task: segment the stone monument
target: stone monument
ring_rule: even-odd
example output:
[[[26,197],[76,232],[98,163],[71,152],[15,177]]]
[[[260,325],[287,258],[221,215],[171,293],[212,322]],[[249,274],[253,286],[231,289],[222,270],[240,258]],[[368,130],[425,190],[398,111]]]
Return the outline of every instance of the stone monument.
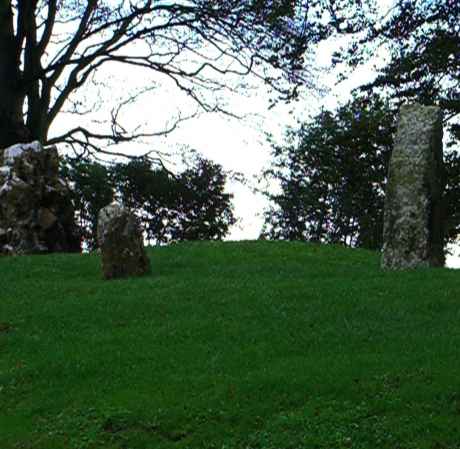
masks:
[[[38,141],[30,143],[13,145],[0,152],[0,254],[29,254],[59,252],[80,252],[80,240],[74,221],[74,211],[68,186],[59,176],[59,160],[56,146],[44,148]]]
[[[442,140],[442,114],[438,107],[413,104],[401,107],[397,132],[390,162],[385,202],[382,258],[381,267],[385,269],[407,269],[423,267],[437,267],[444,266],[443,237],[443,215],[442,200],[444,188],[444,174]]]
[[[137,218],[128,210],[115,203],[107,206],[100,211],[98,217],[98,222],[97,237],[101,252],[103,277],[109,279],[144,275],[150,271],[150,263],[144,247],[142,232]]]

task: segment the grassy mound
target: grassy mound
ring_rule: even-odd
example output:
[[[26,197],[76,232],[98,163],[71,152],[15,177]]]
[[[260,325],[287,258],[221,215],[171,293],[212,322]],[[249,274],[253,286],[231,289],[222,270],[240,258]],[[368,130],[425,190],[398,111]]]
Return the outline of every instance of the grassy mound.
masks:
[[[283,449],[306,448],[460,448],[460,272],[442,269],[390,273],[380,271],[378,254],[338,247],[276,242],[246,242],[238,243],[190,243],[150,250],[153,273],[143,278],[103,282],[97,255],[56,255],[0,259],[0,448],[63,448],[134,449],[147,448]]]

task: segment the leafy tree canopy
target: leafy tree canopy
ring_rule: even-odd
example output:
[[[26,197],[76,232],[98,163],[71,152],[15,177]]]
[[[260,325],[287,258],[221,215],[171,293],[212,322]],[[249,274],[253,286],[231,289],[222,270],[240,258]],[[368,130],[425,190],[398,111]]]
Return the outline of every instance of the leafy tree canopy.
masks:
[[[376,96],[370,99],[356,98],[346,105],[333,112],[324,110],[310,122],[302,124],[300,128],[288,130],[286,144],[273,147],[273,167],[264,173],[265,178],[276,180],[280,186],[279,194],[267,194],[273,203],[266,212],[263,236],[273,238],[305,240],[377,248],[381,246],[384,190],[389,157],[392,145],[392,131],[394,127],[394,116],[388,103]]]
[[[387,55],[386,63],[382,65],[375,79],[361,87],[362,92],[384,91],[398,102],[409,101],[430,105],[437,104],[443,108],[448,131],[453,139],[452,144],[460,140],[460,129],[458,122],[460,110],[460,3],[456,0],[395,0],[392,8],[384,16],[376,13],[375,0],[366,0],[366,4],[374,7],[374,13],[364,16],[356,27],[359,31],[352,40],[352,44],[335,55],[335,63],[346,62],[352,70],[359,65],[371,60],[379,48]]]
[[[265,220],[262,237],[267,238],[316,241],[377,249],[381,248],[383,233],[384,197],[388,168],[397,122],[397,105],[377,95],[356,97],[350,102],[334,111],[323,111],[310,122],[305,123],[298,129],[288,130],[286,144],[272,147],[273,167],[264,173],[265,178],[277,181],[281,191],[276,194],[266,193],[272,204],[265,212]],[[458,152],[447,152],[445,156],[446,186],[444,194],[444,227],[446,244],[454,242],[460,232],[460,156]]]
[[[378,249],[381,245],[385,181],[398,107],[403,102],[417,102],[429,105],[436,104],[443,108],[449,146],[457,150],[460,139],[458,120],[460,112],[460,3],[452,0],[396,0],[390,10],[382,15],[375,0],[367,0],[359,3],[367,12],[358,17],[351,27],[341,27],[352,34],[351,43],[335,54],[334,63],[350,70],[373,60],[376,54],[386,55],[385,64],[381,64],[376,77],[356,90],[354,100],[332,112],[324,111],[298,130],[290,130],[286,144],[273,149],[275,168],[265,173],[280,181],[281,194],[270,196],[273,201],[272,207],[266,212],[264,236],[279,238],[292,238],[342,243]],[[458,185],[460,158],[458,152],[446,151],[444,156],[446,168],[447,182],[444,198],[446,241],[454,241],[460,230],[460,199]],[[340,78],[344,79],[349,72],[344,71]]]
[[[120,162],[110,165],[104,165],[96,161],[68,159],[62,172],[71,185],[76,208],[78,223],[85,246],[91,250],[97,247],[96,235],[98,214],[100,209],[116,199],[135,212],[140,219],[147,239],[152,243],[166,243],[185,240],[220,240],[228,233],[230,226],[236,222],[233,212],[232,195],[224,192],[228,174],[221,166],[196,155],[188,163],[189,167],[175,176],[163,168],[154,168],[149,160],[145,158],[133,159],[127,163]]]
[[[61,167],[61,173],[64,179],[66,179],[71,188],[71,198],[74,204],[76,213],[76,222],[82,242],[89,249],[93,249],[97,247],[97,243],[96,238],[98,214],[101,209],[111,203],[114,198],[114,193],[109,168],[103,164],[85,159],[74,159],[67,157]]]

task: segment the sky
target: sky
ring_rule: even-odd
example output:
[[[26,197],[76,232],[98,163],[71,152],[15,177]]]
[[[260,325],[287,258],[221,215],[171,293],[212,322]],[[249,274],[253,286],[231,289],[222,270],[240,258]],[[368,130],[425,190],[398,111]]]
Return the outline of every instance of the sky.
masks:
[[[154,141],[155,148],[168,153],[180,153],[181,148],[188,146],[198,151],[206,157],[222,165],[224,169],[243,173],[247,180],[247,186],[232,182],[228,183],[228,191],[234,194],[234,205],[238,223],[233,226],[227,240],[255,239],[259,236],[263,222],[262,215],[267,203],[263,196],[254,192],[251,186],[255,185],[255,179],[270,162],[270,147],[266,139],[265,132],[271,133],[277,141],[282,142],[284,133],[289,126],[296,126],[298,120],[307,120],[319,111],[321,107],[333,108],[349,98],[352,89],[369,80],[375,75],[371,63],[352,73],[346,81],[336,85],[337,71],[323,72],[317,82],[327,92],[320,96],[316,91],[306,92],[301,101],[293,105],[279,104],[268,111],[268,95],[262,84],[255,90],[228,99],[231,109],[247,115],[244,120],[237,120],[213,114],[204,115],[183,124],[166,138]],[[121,120],[128,126],[133,128],[143,123],[148,129],[160,130],[165,128],[179,110],[183,115],[194,111],[194,105],[182,94],[178,93],[174,87],[163,84],[153,91],[145,95],[131,107],[127,107],[121,115]],[[108,105],[123,99],[126,94],[127,87],[141,89],[147,84],[141,71],[117,67],[116,73],[111,66],[105,76],[112,87],[110,91],[97,92]],[[314,66],[326,68],[330,64],[332,53],[340,42],[330,41],[320,45],[316,50]],[[58,117],[51,132],[56,129],[68,128],[73,117],[63,114]],[[138,154],[153,147],[134,144],[123,147],[122,151],[132,154]],[[459,248],[455,257],[449,257],[448,265],[452,267],[460,267]],[[387,11],[394,0],[381,0],[382,11]],[[180,167],[179,158],[170,157],[171,168]],[[386,55],[382,52],[375,55],[375,62],[383,61]]]
[[[252,120],[240,122],[219,117],[207,117],[185,125],[174,138],[183,144],[188,144],[202,152],[206,156],[221,164],[225,168],[243,173],[250,184],[255,184],[255,177],[261,173],[270,163],[270,147],[265,136],[265,132],[271,133],[277,141],[281,141],[288,126],[296,126],[297,120],[302,119],[306,120],[318,111],[323,106],[332,107],[338,103],[339,95],[332,91],[327,95],[320,97],[316,92],[312,91],[299,103],[293,106],[280,104],[271,110],[267,110],[267,99],[256,94],[239,100],[256,115]],[[228,186],[235,196],[235,211],[241,222],[234,226],[228,238],[233,239],[254,239],[259,236],[263,222],[262,217],[263,210],[267,207],[267,203],[263,195],[254,193],[249,186],[243,186],[233,183]],[[328,48],[323,48],[318,52],[317,65],[326,65],[332,50],[332,45]],[[344,92],[349,91],[354,82],[349,81],[347,85],[339,87],[340,96],[345,97]],[[327,82],[331,84],[333,76],[329,75]],[[358,78],[354,76],[355,83]]]
[[[329,42],[320,45],[312,62],[315,66],[325,68],[316,84],[327,93],[319,94],[317,89],[305,92],[303,98],[295,104],[288,105],[281,103],[269,110],[269,95],[263,85],[256,85],[256,89],[226,98],[231,110],[246,117],[242,120],[215,114],[205,114],[184,123],[176,130],[165,138],[158,139],[144,146],[136,143],[117,147],[115,151],[123,151],[129,154],[140,154],[154,147],[165,153],[181,153],[181,149],[188,146],[210,159],[222,165],[224,169],[242,173],[246,179],[246,185],[234,182],[228,182],[228,191],[234,194],[234,207],[238,222],[232,227],[227,240],[258,239],[263,223],[262,214],[268,203],[263,195],[254,192],[255,179],[270,163],[270,146],[267,141],[266,133],[272,134],[276,141],[282,142],[284,134],[289,126],[297,126],[298,120],[306,120],[319,111],[321,107],[333,108],[340,102],[346,101],[352,88],[357,86],[373,75],[368,67],[357,71],[345,82],[335,87],[336,74],[325,71],[330,62],[335,45]],[[158,88],[142,96],[139,101],[124,109],[119,118],[131,130],[140,125],[150,130],[164,130],[180,110],[184,116],[195,111],[195,104],[169,84],[159,84]],[[108,109],[93,112],[93,118],[99,119],[115,104],[125,97],[128,85],[130,90],[141,89],[146,85],[145,74],[133,68],[124,69],[119,67],[115,76],[111,66],[107,71],[107,82],[114,88],[93,93],[94,97],[102,96],[102,102]],[[74,126],[72,115],[60,114],[53,125],[51,135]],[[172,170],[180,168],[179,157],[166,157]],[[94,129],[94,125],[89,124],[88,129]],[[87,94],[90,104],[91,94]],[[92,119],[89,113],[86,120]]]
[[[348,79],[339,85],[335,85],[337,76],[335,72],[326,72],[326,68],[330,65],[332,54],[339,43],[326,42],[317,49],[313,64],[324,69],[316,84],[327,93],[319,94],[317,90],[306,91],[301,100],[293,105],[279,104],[268,111],[268,94],[261,84],[256,90],[247,92],[243,95],[228,98],[231,110],[248,116],[242,121],[215,114],[204,115],[185,123],[165,139],[155,142],[161,150],[167,152],[174,152],[186,146],[195,149],[208,158],[222,165],[224,169],[242,173],[247,181],[247,185],[229,182],[228,189],[234,196],[235,213],[238,218],[238,223],[232,227],[228,240],[256,239],[260,234],[263,222],[262,215],[268,204],[263,195],[255,193],[253,187],[257,184],[255,179],[270,163],[270,146],[267,141],[265,132],[272,134],[277,141],[282,142],[284,134],[289,126],[297,126],[298,120],[307,120],[315,114],[323,107],[332,108],[347,100],[353,88],[370,79],[373,75],[371,68],[367,66],[355,71]],[[160,129],[165,126],[164,122],[178,110],[187,113],[187,107],[193,108],[174,88],[170,91],[165,85],[133,106],[132,110],[127,109],[122,119],[126,122],[132,121],[134,126],[139,123],[139,117],[146,117]],[[129,72],[125,81],[119,81],[119,85],[131,84],[138,73]],[[137,145],[125,149],[129,152],[138,150],[142,151]],[[274,184],[271,189],[277,189]]]

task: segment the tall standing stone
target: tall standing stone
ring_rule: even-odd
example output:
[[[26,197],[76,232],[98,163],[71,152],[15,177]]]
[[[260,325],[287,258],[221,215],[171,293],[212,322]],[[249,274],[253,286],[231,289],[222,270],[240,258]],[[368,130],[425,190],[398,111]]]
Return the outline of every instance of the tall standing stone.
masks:
[[[401,107],[398,128],[393,151],[390,162],[386,192],[384,217],[383,250],[381,265],[383,269],[408,269],[412,268],[444,266],[442,197],[444,188],[444,176],[442,138],[442,115],[439,107],[414,104]]]
[[[140,276],[150,271],[150,263],[144,247],[142,232],[137,218],[128,210],[117,204],[111,204],[102,209],[99,213],[97,235],[98,241],[101,251],[103,278],[110,279],[126,277]]]

